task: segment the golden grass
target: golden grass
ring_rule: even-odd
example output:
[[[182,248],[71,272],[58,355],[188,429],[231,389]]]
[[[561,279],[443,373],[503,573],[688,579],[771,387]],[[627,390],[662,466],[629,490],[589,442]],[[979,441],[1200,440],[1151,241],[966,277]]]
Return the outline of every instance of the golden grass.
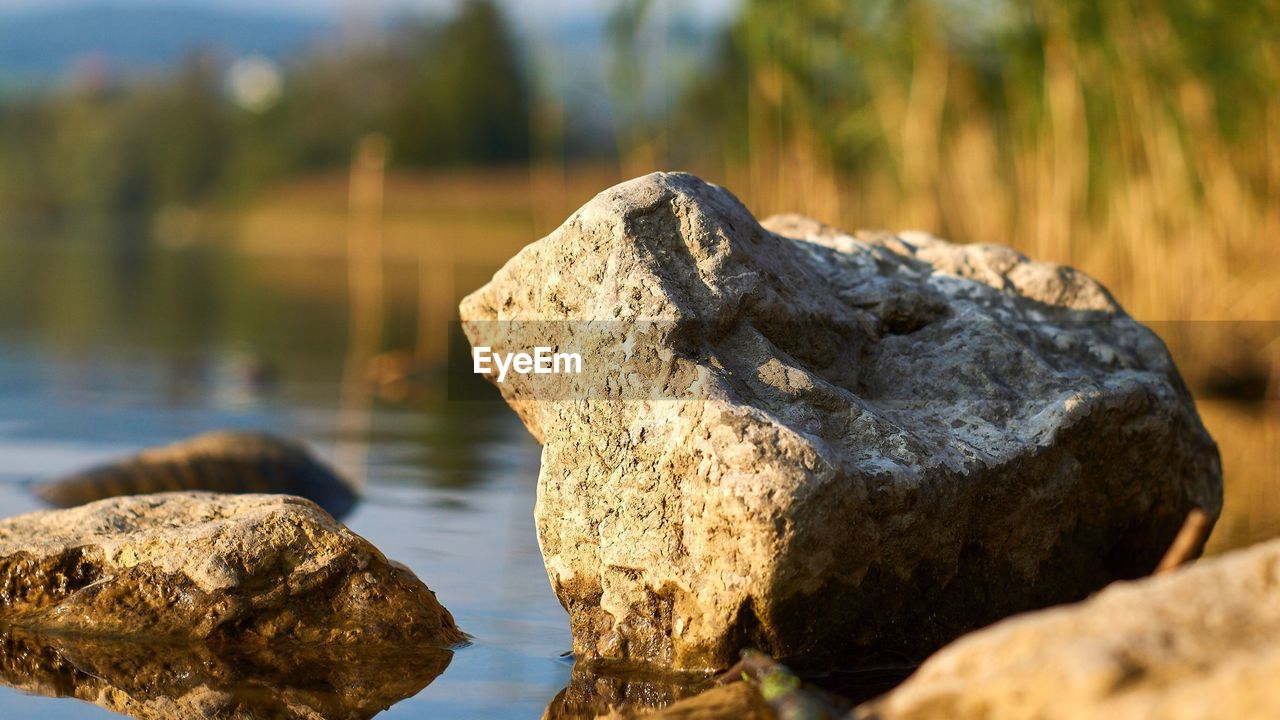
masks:
[[[701,170],[734,190],[759,214],[800,211],[845,228],[923,229],[962,242],[1010,244],[1031,256],[1080,267],[1106,284],[1133,316],[1146,320],[1280,320],[1280,45],[1280,36],[1241,37],[1235,47],[1215,48],[1214,53],[1242,63],[1259,95],[1243,102],[1193,63],[1193,42],[1173,27],[1171,2],[1099,2],[1101,29],[1082,30],[1077,15],[1085,5],[1032,2],[1020,10],[1033,18],[1043,62],[1004,56],[997,100],[993,100],[983,66],[948,43],[945,26],[967,18],[944,18],[946,3],[912,1],[905,38],[868,34],[837,5],[800,2],[794,12],[761,10],[745,31],[756,39],[757,53],[748,55],[747,148]],[[833,86],[795,68],[814,68],[810,54],[819,42],[837,42],[854,58],[862,81]],[[863,145],[842,167],[833,158],[844,126],[857,127]],[[1224,113],[1240,122],[1234,135],[1222,126]],[[1235,12],[1260,9],[1247,2]]]
[[[392,173],[386,178],[383,226],[385,256],[390,260],[417,258],[426,245],[461,264],[485,268],[490,274],[522,247],[550,231],[592,196],[622,179],[615,168],[594,166],[567,172],[557,168],[486,171],[449,171],[426,174]],[[235,234],[237,250],[252,254],[344,258],[347,247],[347,175],[335,174],[297,179],[280,185],[261,196],[239,219]]]

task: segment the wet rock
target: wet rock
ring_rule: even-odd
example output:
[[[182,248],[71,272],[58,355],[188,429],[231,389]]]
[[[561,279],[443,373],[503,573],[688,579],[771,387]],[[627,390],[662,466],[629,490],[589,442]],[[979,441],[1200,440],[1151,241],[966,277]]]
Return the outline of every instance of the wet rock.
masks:
[[[251,645],[281,640],[302,644],[424,643],[439,647],[459,643],[465,638],[431,591],[407,569],[386,559],[378,550],[305,499],[286,496],[166,493],[104,500],[73,509],[36,512],[0,521],[0,625],[67,635],[157,638]]]
[[[0,682],[32,694],[76,698],[126,715],[147,720],[188,720],[195,718],[310,720],[361,720],[372,717],[399,700],[418,694],[448,666],[452,651],[428,645],[406,645],[393,648],[340,645],[244,649],[200,643],[176,644],[44,636],[7,629],[0,632]]]
[[[70,507],[110,497],[188,490],[228,493],[275,493],[301,496],[315,502],[335,517],[341,518],[356,504],[358,496],[350,482],[319,461],[301,444],[264,433],[233,431],[214,431],[166,446],[147,450],[119,461],[42,483],[36,487],[37,495],[56,507]]]
[[[958,635],[1017,612],[1082,598],[1110,582],[1151,572],[1192,507],[1216,519],[1222,501],[1218,453],[1161,341],[1125,314],[1097,282],[1070,268],[1029,260],[1007,247],[954,245],[922,234],[843,234],[809,220],[785,216],[760,226],[730,193],[685,174],[655,174],[622,184],[597,196],[548,237],[524,249],[460,307],[468,340],[495,353],[533,352],[539,345],[583,356],[581,374],[509,374],[497,387],[544,447],[535,519],[551,583],[570,616],[576,655],[584,661],[623,660],[679,669],[726,668],[744,647],[757,647],[803,672],[824,664],[855,664],[871,650],[917,660]]]
[[[930,658],[913,677],[892,693],[859,709],[858,718],[884,720],[1043,718],[1185,719],[1194,718],[1280,718],[1280,647],[1274,639],[1280,635],[1280,541],[1274,541],[1155,578],[1113,585],[1085,603],[1021,615],[962,638]]]

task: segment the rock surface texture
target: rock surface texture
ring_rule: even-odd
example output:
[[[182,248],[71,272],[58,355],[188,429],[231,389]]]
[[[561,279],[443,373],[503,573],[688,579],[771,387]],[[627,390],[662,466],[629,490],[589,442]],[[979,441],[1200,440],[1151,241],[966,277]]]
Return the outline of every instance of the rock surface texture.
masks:
[[[36,487],[37,495],[54,506],[70,507],[110,497],[186,490],[231,493],[276,493],[302,496],[314,502],[339,519],[354,506],[359,498],[352,485],[327,466],[315,459],[304,445],[264,433],[237,431],[214,431],[162,447],[150,449],[119,461],[42,483]]]
[[[308,501],[290,496],[167,493],[105,500],[73,509],[36,512],[0,521],[0,625],[62,635],[206,641],[216,644],[256,645],[278,640],[302,644],[413,642],[447,647],[465,638],[430,589],[404,567],[391,563],[378,550]]]
[[[1199,506],[1216,519],[1222,500],[1218,453],[1161,341],[1125,314],[1097,282],[1070,268],[1030,260],[1003,246],[957,246],[922,234],[843,234],[808,219],[781,216],[760,225],[730,193],[685,174],[653,174],[602,192],[548,237],[525,248],[460,308],[471,344],[514,353],[545,346],[583,356],[581,375],[509,374],[500,391],[544,446],[535,518],[551,583],[569,613],[579,659],[631,661],[690,671],[727,667],[743,647],[756,647],[799,669],[887,652],[920,657],[965,632],[1027,609],[1080,599],[1116,579],[1139,576],[1153,569],[1189,511]]]
[[[1044,720],[1084,718],[1135,719],[1280,718],[1280,644],[1280,541],[1205,561],[1167,576],[1113,585],[1085,603],[1014,617],[955,642],[928,660],[910,680],[889,695],[858,710],[857,717],[887,720],[1040,718]]]

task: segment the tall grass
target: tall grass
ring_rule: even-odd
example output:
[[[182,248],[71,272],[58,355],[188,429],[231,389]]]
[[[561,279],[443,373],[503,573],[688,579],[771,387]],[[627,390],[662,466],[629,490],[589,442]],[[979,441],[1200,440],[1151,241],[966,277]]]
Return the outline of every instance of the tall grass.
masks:
[[[758,212],[802,211],[848,227],[920,228],[963,242],[1006,242],[1036,257],[1080,266],[1106,283],[1134,315],[1146,319],[1280,319],[1280,106],[1280,2],[1207,3],[1190,0],[1104,0],[985,5],[957,0],[845,3],[816,0],[750,0],[736,28],[728,61],[743,83],[716,97],[724,112],[739,102],[745,122],[709,171],[737,189]]]

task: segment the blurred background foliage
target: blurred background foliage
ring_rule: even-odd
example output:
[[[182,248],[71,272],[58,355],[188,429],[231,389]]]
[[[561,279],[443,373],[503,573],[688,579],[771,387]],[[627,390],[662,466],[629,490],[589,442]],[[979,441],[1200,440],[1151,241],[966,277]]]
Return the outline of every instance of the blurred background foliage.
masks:
[[[269,183],[300,174],[347,167],[354,142],[374,130],[387,135],[399,166],[413,168],[526,163],[529,156],[529,90],[519,52],[498,7],[484,0],[464,3],[457,15],[444,21],[404,16],[384,35],[360,37],[288,61],[277,97],[264,98],[261,106],[236,96],[226,59],[212,49],[192,48],[177,68],[140,78],[93,79],[5,99],[0,110],[0,206],[10,212],[50,219],[75,215],[148,213],[171,205],[219,207],[242,202]]]
[[[1280,2],[1258,0],[1227,4],[1190,0],[1072,0],[1068,2],[987,3],[965,0],[913,0],[846,3],[817,0],[751,0],[722,42],[717,70],[692,90],[683,128],[702,128],[728,165],[745,171],[751,194],[770,208],[810,207],[817,216],[849,223],[923,228],[959,241],[1013,243],[1036,257],[1073,263],[1099,273],[1139,316],[1183,319],[1264,314],[1280,306],[1275,286],[1247,289],[1231,279],[1273,275],[1280,229],[1280,33]],[[1169,282],[1188,273],[1217,284]]]
[[[1271,320],[1280,300],[1280,72],[1280,2],[1184,0],[863,0],[743,0],[699,23],[694,5],[667,0],[611,0],[591,19],[518,12],[493,0],[462,0],[449,12],[411,13],[340,27],[273,61],[195,45],[173,65],[116,74],[91,64],[59,80],[0,94],[0,220],[59,225],[133,217],[136,227],[201,228],[212,218],[238,226],[259,245],[345,246],[346,175],[359,139],[376,132],[388,147],[387,222],[403,207],[403,244],[428,215],[459,244],[490,250],[478,265],[496,265],[610,182],[658,169],[688,169],[730,187],[759,215],[787,211],[806,213],[843,227],[918,228],[958,241],[1008,243],[1037,258],[1074,264],[1099,277],[1135,316],[1148,320]],[[1201,347],[1258,346],[1263,340],[1230,337]],[[135,244],[147,241],[131,230],[113,234]],[[305,226],[313,239],[285,242]],[[522,218],[499,232],[496,220]]]
[[[9,214],[51,218],[98,213],[145,213],[169,206],[232,207],[282,179],[347,167],[355,140],[374,130],[388,137],[393,169],[612,164],[625,176],[660,168],[690,168],[728,183],[759,211],[798,210],[849,226],[920,227],[960,241],[1010,242],[1037,256],[1108,269],[1103,275],[1140,311],[1168,317],[1215,317],[1237,300],[1255,309],[1280,302],[1275,293],[1244,297],[1169,297],[1137,275],[1167,262],[1226,277],[1274,259],[1280,225],[1280,139],[1280,4],[1272,0],[1081,0],[1021,3],[968,0],[745,0],[727,25],[709,34],[680,35],[679,5],[651,0],[616,0],[606,22],[605,96],[570,97],[547,77],[582,59],[561,55],[559,67],[535,61],[555,52],[558,38],[514,33],[501,8],[487,0],[469,0],[452,16],[401,16],[382,31],[344,37],[286,60],[277,94],[256,105],[229,91],[227,58],[196,49],[174,70],[121,79],[98,78],[5,97],[0,105],[0,204]],[[565,119],[595,112],[607,104],[608,122],[583,129]],[[683,66],[671,60],[679,44],[713,44]]]
[[[562,29],[514,25],[493,0],[465,0],[450,14],[407,15],[335,36],[284,59],[280,70],[197,47],[172,69],[115,76],[94,73],[0,98],[0,207],[6,216],[56,222],[67,218],[147,216],[163,210],[238,211],[292,180],[345,171],[358,138],[375,131],[387,139],[392,173],[528,168],[541,232],[590,195],[576,180],[624,177],[659,169],[691,169],[732,188],[757,212],[799,211],[848,227],[921,228],[961,242],[1007,242],[1037,257],[1079,265],[1099,276],[1136,315],[1149,319],[1267,318],[1280,301],[1273,268],[1280,245],[1280,12],[1277,0],[1087,0],[1014,2],[966,0],[743,0],[710,29],[691,22],[687,5],[661,0],[614,0],[607,5],[598,54],[573,52]],[[601,83],[574,90],[573,83],[594,71]]]

